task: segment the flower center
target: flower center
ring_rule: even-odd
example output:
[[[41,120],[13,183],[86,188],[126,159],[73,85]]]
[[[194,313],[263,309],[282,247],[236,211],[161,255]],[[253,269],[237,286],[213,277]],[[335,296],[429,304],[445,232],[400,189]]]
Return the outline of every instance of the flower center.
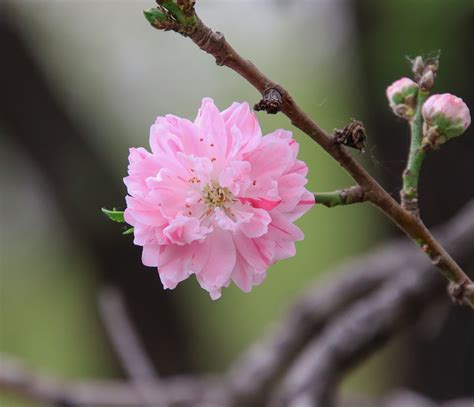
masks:
[[[213,209],[217,207],[224,208],[227,203],[235,202],[235,199],[233,195],[227,187],[222,187],[216,182],[214,181],[206,185],[205,185],[202,191],[202,194],[204,202],[208,207],[208,209]]]

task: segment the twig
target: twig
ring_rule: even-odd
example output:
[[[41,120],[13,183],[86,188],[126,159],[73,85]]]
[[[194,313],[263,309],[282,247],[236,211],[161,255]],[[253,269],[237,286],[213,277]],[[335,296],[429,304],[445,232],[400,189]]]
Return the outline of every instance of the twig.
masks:
[[[315,204],[321,204],[328,207],[332,207],[342,205],[346,205],[365,202],[367,199],[367,195],[365,189],[359,186],[353,186],[353,187],[332,192],[324,192],[320,193],[318,192],[314,193],[315,199]]]
[[[271,80],[260,71],[249,61],[240,56],[225,39],[222,33],[212,31],[194,14],[195,20],[193,20],[192,27],[186,26],[186,31],[176,30],[182,34],[189,37],[197,46],[214,57],[217,64],[229,67],[249,82],[264,96],[269,94],[270,90],[277,92],[281,97],[280,110],[290,119],[291,123],[308,135],[315,141],[348,172],[357,183],[367,191],[367,199],[380,209],[412,239],[420,246],[447,279],[457,288],[473,283],[454,260],[436,240],[418,217],[398,204],[385,190],[350,154],[342,145],[333,142],[332,137],[311,120],[307,115],[295,102],[289,93],[281,86]],[[462,301],[474,307],[474,296],[463,291],[465,295]],[[153,27],[160,29],[164,28],[162,22],[147,17]]]
[[[239,358],[230,370],[229,385],[237,405],[254,406],[264,405],[273,387],[308,343],[320,333],[342,311],[346,310],[352,302],[363,297],[378,288],[391,276],[408,267],[418,270],[425,264],[424,258],[409,242],[397,241],[385,245],[370,254],[357,259],[328,272],[332,279],[326,286],[320,282],[306,295],[294,304],[287,318],[281,323],[276,331],[271,333]],[[474,237],[474,201],[467,205],[458,215],[436,231],[442,243],[457,255],[463,257],[471,251],[470,243]],[[333,281],[335,275],[340,276]]]

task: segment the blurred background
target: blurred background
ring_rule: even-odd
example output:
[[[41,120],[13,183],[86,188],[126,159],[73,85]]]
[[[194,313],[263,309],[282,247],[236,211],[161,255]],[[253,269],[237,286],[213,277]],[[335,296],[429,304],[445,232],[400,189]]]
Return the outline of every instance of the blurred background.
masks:
[[[104,284],[120,286],[145,346],[162,374],[223,371],[240,352],[280,319],[293,299],[330,267],[370,248],[399,233],[370,205],[331,209],[316,207],[299,222],[306,236],[297,246],[297,256],[272,267],[265,283],[246,295],[233,286],[224,290],[221,300],[213,302],[192,277],[173,291],[163,291],[155,270],[141,266],[140,249],[99,211],[101,207],[123,207],[128,147],[148,145],[148,131],[156,116],[171,113],[193,119],[203,96],[211,96],[222,110],[234,101],[257,102],[259,97],[252,87],[228,69],[217,67],[211,58],[181,36],[152,30],[141,11],[154,5],[152,0],[4,0],[0,5],[0,174],[1,190],[0,351],[20,357],[34,367],[64,378],[122,377],[122,372],[108,341],[97,311],[97,296]],[[385,100],[385,87],[397,78],[410,75],[408,57],[441,51],[441,67],[435,91],[455,93],[474,107],[474,2],[470,0],[260,0],[198,0],[198,13],[210,27],[222,31],[237,50],[288,89],[303,108],[328,131],[345,126],[351,117],[365,121],[370,141],[365,155],[354,154],[397,196],[408,143],[407,126],[392,116]],[[401,384],[440,399],[474,394],[474,319],[469,311],[445,307],[437,313],[438,329],[405,332],[384,351],[357,370],[345,383],[346,392],[376,395]],[[474,193],[474,132],[472,128],[464,136],[450,142],[427,160],[422,176],[421,209],[428,226],[448,220]],[[295,130],[302,158],[310,165],[309,190],[325,191],[350,186],[352,181],[310,139]],[[281,127],[293,130],[285,116],[257,113],[265,134]],[[10,397],[0,396],[0,404],[7,406],[36,406]]]

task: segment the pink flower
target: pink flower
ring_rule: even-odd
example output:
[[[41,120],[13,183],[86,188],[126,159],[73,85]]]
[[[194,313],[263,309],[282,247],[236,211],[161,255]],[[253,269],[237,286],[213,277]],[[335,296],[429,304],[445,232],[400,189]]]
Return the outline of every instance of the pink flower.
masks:
[[[387,88],[386,93],[390,106],[396,115],[407,119],[413,116],[417,93],[418,91],[418,85],[411,79],[405,77],[396,81]]]
[[[151,153],[142,148],[131,148],[129,158],[129,174],[124,180],[128,190],[125,220],[134,227],[134,243],[143,247],[142,260],[144,265],[157,268],[164,288],[171,289],[194,273],[202,288],[208,291],[214,300],[220,297],[222,288],[233,282],[246,293],[264,280],[268,267],[277,261],[295,255],[295,241],[303,239],[303,232],[292,223],[310,209],[314,203],[314,195],[305,189],[307,170],[305,162],[297,160],[298,145],[289,131],[279,130],[263,137],[258,123],[247,103],[234,103],[221,113],[210,98],[205,98],[194,122],[171,115],[157,118],[150,132]]]

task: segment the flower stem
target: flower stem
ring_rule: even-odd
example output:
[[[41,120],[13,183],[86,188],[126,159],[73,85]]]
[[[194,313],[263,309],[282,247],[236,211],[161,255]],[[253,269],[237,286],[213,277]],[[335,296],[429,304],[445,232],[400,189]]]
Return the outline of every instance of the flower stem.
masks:
[[[415,213],[418,214],[418,187],[419,177],[423,161],[426,154],[422,149],[423,127],[422,107],[428,96],[429,92],[420,89],[417,100],[416,112],[410,124],[411,132],[411,142],[407,166],[403,174],[403,187],[401,193],[401,199],[403,208]]]
[[[363,202],[367,200],[367,197],[365,193],[365,189],[360,186],[353,186],[353,187],[345,189],[329,192],[318,192],[314,193],[315,199],[315,204],[321,204],[325,206],[330,208],[335,206],[344,205],[348,205]]]

